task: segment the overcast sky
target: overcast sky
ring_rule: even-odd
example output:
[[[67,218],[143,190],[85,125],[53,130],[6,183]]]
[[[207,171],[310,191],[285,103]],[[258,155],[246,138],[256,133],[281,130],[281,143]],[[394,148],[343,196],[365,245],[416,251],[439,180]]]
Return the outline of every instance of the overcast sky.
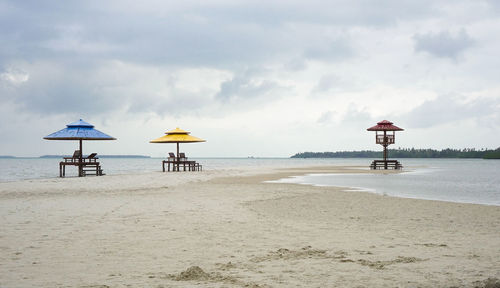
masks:
[[[159,156],[174,150],[174,144],[149,144],[149,140],[162,136],[165,131],[179,127],[208,142],[182,145],[182,149],[192,156],[221,157],[287,157],[297,152],[378,149],[373,133],[365,130],[385,118],[406,130],[397,134],[395,147],[436,148],[498,148],[500,144],[500,1],[462,0],[440,1],[427,0],[331,1],[134,1],[0,1],[0,155],[35,156],[46,154],[71,154],[78,145],[73,141],[48,141],[41,138],[81,118],[119,140],[115,141],[89,141],[84,148],[104,154],[139,154]]]

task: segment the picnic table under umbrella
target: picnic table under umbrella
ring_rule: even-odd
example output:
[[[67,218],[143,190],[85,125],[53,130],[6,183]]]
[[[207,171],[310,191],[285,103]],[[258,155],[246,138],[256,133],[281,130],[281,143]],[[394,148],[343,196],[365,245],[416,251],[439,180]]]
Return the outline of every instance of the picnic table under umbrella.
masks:
[[[77,164],[79,177],[83,177],[83,165],[84,167],[83,159],[83,155],[82,144],[83,140],[115,140],[117,139],[100,131],[96,129],[94,129],[94,125],[86,122],[81,119],[80,120],[66,125],[67,127],[51,134],[43,138],[47,140],[79,140],[79,160]]]
[[[182,143],[187,143],[206,142],[206,140],[201,139],[194,136],[190,135],[189,136],[190,132],[177,128],[175,129],[164,133],[167,134],[161,137],[150,141],[150,143],[176,143],[177,148],[177,152],[176,156],[178,160],[179,158],[179,144]],[[179,171],[179,161],[177,161],[177,171]]]

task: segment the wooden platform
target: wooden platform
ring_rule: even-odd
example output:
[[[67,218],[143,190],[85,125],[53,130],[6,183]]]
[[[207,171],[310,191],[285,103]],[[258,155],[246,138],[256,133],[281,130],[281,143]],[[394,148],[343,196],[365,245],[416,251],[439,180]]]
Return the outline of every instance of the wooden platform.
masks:
[[[95,157],[95,152],[88,157],[82,158],[66,157],[59,163],[59,167],[60,177],[65,177],[66,166],[76,166],[79,171],[78,176],[83,177],[89,175],[101,176],[105,175],[100,164],[100,163],[96,160],[100,158]]]
[[[184,171],[202,171],[202,165],[200,164],[195,161],[185,161],[167,160],[163,160],[162,162],[162,166],[163,172],[177,171],[181,171],[181,169]],[[171,171],[171,167],[172,165],[172,169]]]
[[[395,170],[399,170],[403,168],[402,164],[399,161],[395,160],[375,160],[371,163],[370,167],[372,170],[381,169],[386,169],[384,170],[390,169]]]

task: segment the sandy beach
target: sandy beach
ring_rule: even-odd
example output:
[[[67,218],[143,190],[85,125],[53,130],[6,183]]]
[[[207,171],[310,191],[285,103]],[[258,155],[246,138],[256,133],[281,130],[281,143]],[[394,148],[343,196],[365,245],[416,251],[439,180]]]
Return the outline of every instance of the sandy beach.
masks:
[[[345,190],[339,187],[317,187],[293,184],[268,183],[264,181],[309,173],[373,173],[353,167],[310,167],[287,169],[243,169],[181,173],[150,173],[135,175],[115,175],[100,177],[28,180],[16,182],[0,183],[0,287],[500,287],[500,207],[398,198]]]

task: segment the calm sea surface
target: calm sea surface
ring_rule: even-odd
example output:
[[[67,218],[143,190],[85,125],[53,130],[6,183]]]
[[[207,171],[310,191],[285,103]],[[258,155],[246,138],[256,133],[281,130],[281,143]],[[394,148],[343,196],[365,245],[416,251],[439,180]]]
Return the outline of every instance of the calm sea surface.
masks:
[[[492,205],[500,206],[500,160],[485,160],[475,159],[471,160],[451,159],[400,159],[405,168],[401,174],[313,174],[283,179],[276,182],[324,186],[334,186],[349,187],[359,190],[397,197],[435,200]]]
[[[283,167],[306,166],[323,165],[327,164],[336,165],[369,165],[370,161],[366,159],[302,159],[280,158],[191,158],[203,164],[203,170],[226,169],[230,169],[236,167]],[[53,178],[59,176],[59,166],[60,158],[17,158],[13,159],[0,159],[0,182],[12,181],[25,179],[46,178]],[[162,167],[161,164],[162,158],[100,158],[99,161],[106,175],[121,174],[140,173],[156,171],[161,171]],[[77,176],[77,171],[76,167],[66,167],[66,176]]]
[[[316,185],[351,187],[375,193],[401,197],[494,205],[500,206],[500,160],[466,159],[400,159],[404,166],[405,174],[318,174],[295,177],[280,180],[281,182]],[[352,165],[368,167],[372,159],[306,159],[272,158],[200,158],[194,159],[202,163],[205,170],[222,169],[230,169],[234,167],[286,167],[328,165]],[[58,167],[59,159],[23,158],[24,159],[0,159],[0,182],[14,181],[23,179],[54,178],[58,176]],[[100,158],[105,173],[109,175],[151,172],[161,170],[161,158]],[[77,170],[72,167],[67,167],[67,176],[77,176]]]

